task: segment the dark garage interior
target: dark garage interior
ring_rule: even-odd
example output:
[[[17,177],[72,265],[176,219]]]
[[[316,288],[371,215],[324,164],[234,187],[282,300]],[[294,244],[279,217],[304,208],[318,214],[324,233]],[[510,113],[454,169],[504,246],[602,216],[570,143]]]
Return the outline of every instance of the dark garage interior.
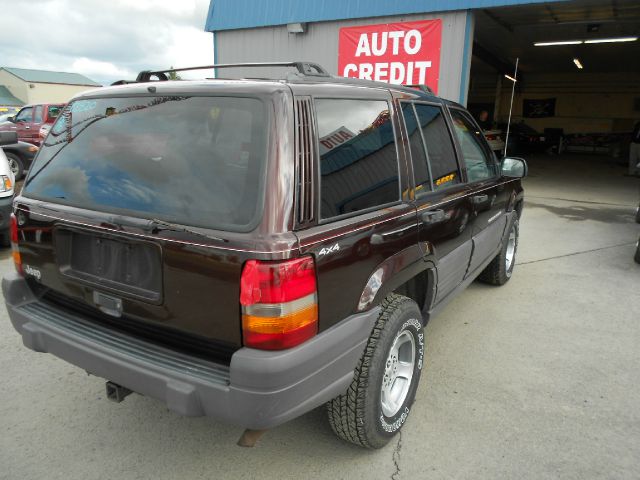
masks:
[[[519,61],[514,93],[508,153],[528,158],[561,154],[561,158],[572,158],[579,161],[612,164],[627,168],[629,145],[634,124],[640,120],[640,42],[637,38],[640,31],[640,2],[629,0],[583,0],[477,10],[469,93],[469,108],[477,118],[484,109],[489,114],[490,128],[501,130],[502,140],[506,135],[513,81],[505,76],[513,77],[517,57]],[[552,45],[535,45],[558,42],[568,43]]]

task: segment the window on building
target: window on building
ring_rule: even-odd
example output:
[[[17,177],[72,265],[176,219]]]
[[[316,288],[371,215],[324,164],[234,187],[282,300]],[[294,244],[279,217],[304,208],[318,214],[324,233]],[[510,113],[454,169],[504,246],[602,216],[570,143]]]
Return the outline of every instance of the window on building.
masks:
[[[476,126],[468,115],[460,110],[456,109],[451,109],[451,113],[456,134],[462,151],[462,155],[467,169],[467,174],[469,182],[479,181],[494,177],[497,173],[497,166],[493,156],[489,150],[481,130]]]
[[[400,200],[399,173],[394,132],[387,101],[377,101],[337,99],[317,99],[316,106],[319,142],[321,185],[321,218],[328,218],[359,211]]]

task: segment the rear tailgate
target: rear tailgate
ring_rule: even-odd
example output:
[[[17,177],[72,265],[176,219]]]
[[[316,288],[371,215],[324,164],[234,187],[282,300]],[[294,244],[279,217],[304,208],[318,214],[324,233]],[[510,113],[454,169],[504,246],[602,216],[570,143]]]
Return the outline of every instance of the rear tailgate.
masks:
[[[55,212],[25,199],[18,205],[19,245],[24,273],[34,291],[44,295],[44,299],[77,310],[84,310],[98,320],[175,344],[181,335],[183,343],[211,347],[214,342],[221,350],[237,348],[241,343],[239,292],[241,270],[247,254],[228,249],[222,239],[206,239],[186,232],[162,231],[154,234],[132,226],[116,226],[99,217],[93,222],[65,208]]]
[[[76,309],[89,309],[88,313],[113,325],[172,342],[181,339],[190,347],[201,345],[205,351],[238,348],[241,344],[239,295],[242,264],[256,247],[255,231],[261,223],[267,165],[268,97],[250,96],[234,97],[222,95],[204,97],[172,96],[138,96],[73,100],[54,126],[35,161],[17,203],[19,246],[25,273],[34,289],[40,289],[47,300]]]

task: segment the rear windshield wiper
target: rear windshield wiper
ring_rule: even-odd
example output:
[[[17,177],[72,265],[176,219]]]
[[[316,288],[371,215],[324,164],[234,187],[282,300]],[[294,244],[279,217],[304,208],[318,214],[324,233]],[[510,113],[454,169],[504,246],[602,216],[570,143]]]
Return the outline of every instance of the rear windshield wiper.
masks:
[[[152,233],[157,233],[163,230],[168,230],[188,233],[192,234],[209,239],[217,240],[223,242],[227,242],[229,241],[219,237],[206,234],[189,228],[184,226],[165,221],[156,218],[152,218],[149,223],[149,227]]]

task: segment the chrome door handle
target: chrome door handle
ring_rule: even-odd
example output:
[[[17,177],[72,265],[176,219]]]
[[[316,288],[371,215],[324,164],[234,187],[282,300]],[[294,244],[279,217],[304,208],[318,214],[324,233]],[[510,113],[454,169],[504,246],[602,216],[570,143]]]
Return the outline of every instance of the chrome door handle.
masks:
[[[377,234],[372,234],[370,242],[372,245],[378,245],[383,243],[391,238],[396,236],[417,226],[415,224],[411,224],[402,228],[388,232]]]

